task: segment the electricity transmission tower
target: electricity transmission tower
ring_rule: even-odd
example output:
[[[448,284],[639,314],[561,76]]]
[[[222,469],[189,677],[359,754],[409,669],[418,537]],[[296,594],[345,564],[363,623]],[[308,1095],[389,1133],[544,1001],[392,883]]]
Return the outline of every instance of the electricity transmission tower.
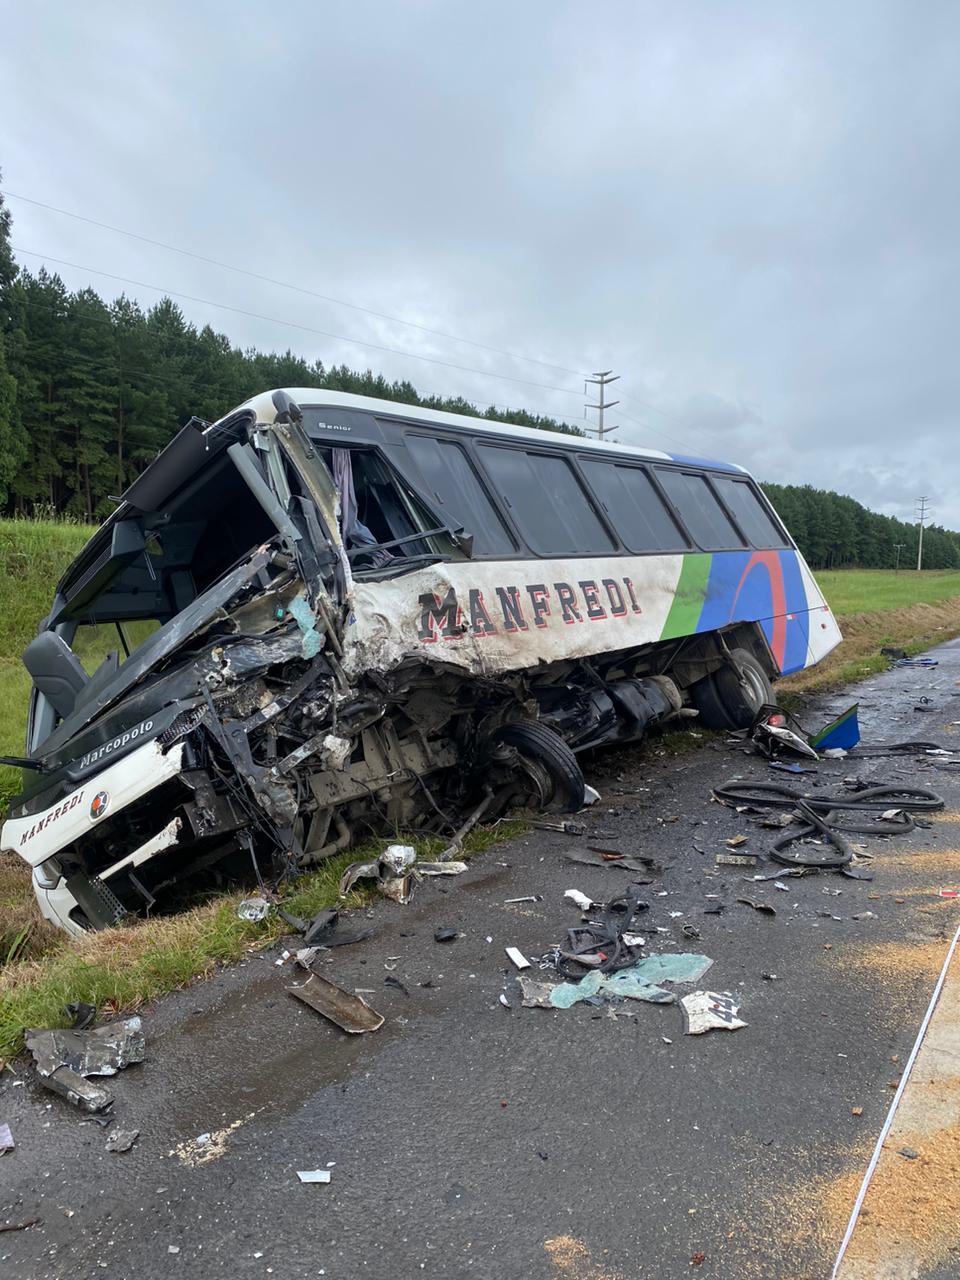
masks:
[[[921,496],[916,499],[917,509],[918,533],[918,548],[917,569],[919,572],[922,568],[923,534],[924,524],[929,515],[928,506],[928,496]]]
[[[605,427],[604,416],[604,411],[619,403],[619,400],[609,401],[605,399],[605,388],[619,379],[619,375],[612,376],[612,370],[596,372],[593,377],[585,380],[585,389],[587,384],[599,386],[598,400],[597,404],[587,403],[584,410],[595,408],[598,412],[597,427],[586,429],[597,436],[598,440],[602,440],[611,432],[617,429],[617,427]]]
[[[900,552],[904,549],[906,544],[898,544],[894,544],[894,549],[896,553],[895,566],[895,573],[898,573],[900,561]]]

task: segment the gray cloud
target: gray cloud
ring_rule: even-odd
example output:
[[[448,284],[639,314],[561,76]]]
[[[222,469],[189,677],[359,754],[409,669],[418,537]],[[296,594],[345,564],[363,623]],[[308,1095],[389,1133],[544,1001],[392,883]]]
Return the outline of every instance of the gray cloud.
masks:
[[[960,249],[957,242],[960,13],[954,3],[722,4],[465,3],[441,0],[395,5],[365,2],[172,6],[147,12],[116,4],[20,6],[8,15],[0,64],[9,130],[0,160],[8,189],[329,294],[581,372],[612,367],[622,374],[622,440],[735,458],[764,478],[842,488],[872,506],[909,517],[914,493],[931,493],[936,519],[960,528],[960,460],[953,445],[960,388],[953,348],[960,318]],[[11,200],[18,246],[345,337],[343,342],[185,302],[189,318],[224,330],[236,341],[379,369],[431,390],[583,419],[580,377],[457,344],[207,266]],[[483,371],[472,374],[362,347],[373,342]],[[66,281],[114,294],[124,287],[78,269],[60,268]],[[547,386],[501,381],[495,372]],[[128,287],[149,304],[158,294]]]

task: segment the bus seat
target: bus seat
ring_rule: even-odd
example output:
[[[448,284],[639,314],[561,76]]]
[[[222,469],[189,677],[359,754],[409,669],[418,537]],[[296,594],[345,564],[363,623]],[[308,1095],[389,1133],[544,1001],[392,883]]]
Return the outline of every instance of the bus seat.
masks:
[[[22,656],[23,663],[30,674],[37,689],[49,702],[60,717],[65,719],[74,710],[78,696],[90,680],[80,661],[60,635],[52,631],[45,631],[36,637],[27,647]]]

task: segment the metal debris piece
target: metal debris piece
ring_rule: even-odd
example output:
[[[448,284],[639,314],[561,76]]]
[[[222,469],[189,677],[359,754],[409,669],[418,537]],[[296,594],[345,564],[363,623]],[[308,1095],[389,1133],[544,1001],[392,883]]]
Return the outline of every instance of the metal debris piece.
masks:
[[[898,1154],[907,1159],[914,1160],[919,1158],[919,1152],[910,1147],[904,1147],[899,1150]]]
[[[410,845],[390,845],[376,859],[350,864],[343,872],[339,885],[340,896],[345,896],[360,878],[376,878],[378,891],[402,905],[409,901],[411,883],[410,870],[416,860],[416,850]]]
[[[594,788],[588,784],[584,784],[584,794],[582,807],[588,807],[594,804],[601,799],[600,793]]]
[[[140,1017],[132,1017],[99,1027],[82,1030],[62,1029],[35,1030],[27,1032],[25,1041],[35,1060],[37,1072],[44,1086],[87,1112],[99,1112],[111,1105],[113,1098],[107,1089],[83,1079],[88,1075],[111,1075],[130,1064],[142,1061],[145,1056],[145,1041]]]
[[[513,946],[507,946],[505,949],[506,954],[510,960],[519,971],[530,967],[530,963],[519,949]]]
[[[752,854],[732,854],[716,853],[714,862],[718,865],[757,866],[758,855]]]
[[[41,1224],[42,1220],[39,1216],[16,1223],[0,1224],[0,1232],[9,1232],[23,1230],[35,1225]]]
[[[38,1073],[40,1081],[44,1087],[57,1094],[82,1110],[91,1113],[100,1112],[111,1106],[114,1100],[112,1094],[103,1086],[87,1080],[65,1065],[48,1075]]]
[[[468,863],[461,861],[447,861],[445,862],[418,862],[414,864],[413,871],[416,876],[425,876],[429,877],[440,876],[452,876],[461,874],[468,869]]]
[[[507,905],[531,902],[534,903],[542,901],[544,895],[537,894],[535,895],[528,895],[504,900],[504,904]]]
[[[773,916],[777,915],[776,908],[766,902],[758,901],[744,897],[738,897],[736,901],[748,906],[761,913]]]
[[[563,853],[563,858],[567,861],[586,866],[594,867],[615,868],[636,873],[638,875],[657,873],[662,869],[651,859],[644,858],[627,855],[617,855],[613,857],[593,856],[575,851]],[[639,883],[650,883],[649,879],[635,881]]]
[[[509,1002],[509,1001],[504,993],[500,993],[499,998],[499,1003],[504,1007],[508,1009],[512,1007]]]
[[[361,997],[346,991],[329,980],[314,973],[303,985],[288,987],[287,991],[348,1033],[357,1034],[376,1030],[384,1023],[384,1018],[367,1004]]]
[[[10,1126],[5,1123],[0,1125],[0,1154],[4,1154],[15,1149],[15,1144]]]
[[[684,1020],[684,1034],[695,1035],[703,1034],[713,1029],[736,1030],[748,1025],[738,1017],[739,1009],[731,994],[706,991],[697,991],[681,998],[679,1002]]]
[[[136,1129],[125,1130],[121,1129],[113,1129],[107,1139],[105,1148],[108,1152],[117,1153],[125,1153],[131,1149],[139,1136],[140,1131]]]
[[[329,1169],[318,1169],[314,1170],[297,1171],[297,1177],[302,1184],[328,1184],[331,1180],[331,1173]]]
[[[384,985],[399,989],[405,996],[409,997],[409,991],[405,984],[399,979],[391,975],[387,975],[384,980]]]
[[[261,922],[266,918],[271,909],[271,903],[265,898],[260,896],[243,899],[236,910],[238,918],[250,922]]]
[[[741,833],[727,839],[726,843],[729,847],[734,848],[738,847],[747,841],[747,836]]]
[[[67,1004],[64,1008],[64,1014],[69,1019],[71,1029],[78,1030],[88,1029],[96,1017],[96,1005],[87,1002],[75,1001]]]

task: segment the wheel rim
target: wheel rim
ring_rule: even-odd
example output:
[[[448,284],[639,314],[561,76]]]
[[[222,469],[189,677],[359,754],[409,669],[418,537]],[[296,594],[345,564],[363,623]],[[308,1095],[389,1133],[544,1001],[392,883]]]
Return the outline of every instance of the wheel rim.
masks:
[[[767,693],[764,681],[759,673],[748,667],[743,666],[739,671],[739,681],[746,699],[755,712],[767,702]]]

